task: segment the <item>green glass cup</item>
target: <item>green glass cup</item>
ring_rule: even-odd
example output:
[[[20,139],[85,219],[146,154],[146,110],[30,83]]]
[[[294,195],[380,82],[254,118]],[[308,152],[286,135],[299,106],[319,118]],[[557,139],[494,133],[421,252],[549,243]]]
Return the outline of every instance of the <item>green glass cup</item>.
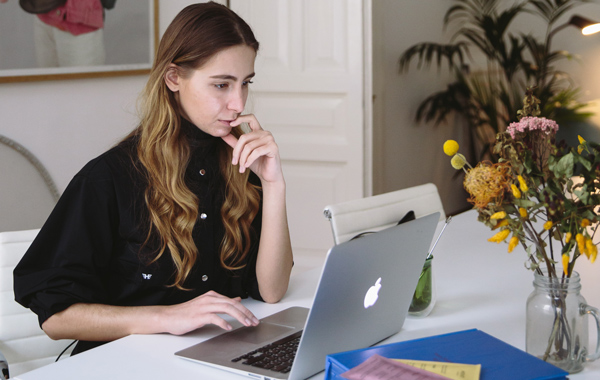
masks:
[[[435,304],[436,298],[436,291],[432,268],[433,256],[430,256],[425,262],[416,287],[409,309],[409,315],[417,317],[425,317],[431,312]]]

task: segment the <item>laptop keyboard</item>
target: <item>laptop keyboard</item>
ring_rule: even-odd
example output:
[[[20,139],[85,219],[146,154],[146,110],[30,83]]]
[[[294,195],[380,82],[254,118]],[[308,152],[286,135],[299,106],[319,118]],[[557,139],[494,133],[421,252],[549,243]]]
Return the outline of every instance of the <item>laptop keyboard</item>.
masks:
[[[243,364],[271,370],[282,373],[288,373],[291,369],[300,340],[302,330],[296,333],[243,355],[232,360],[232,362],[241,362]]]

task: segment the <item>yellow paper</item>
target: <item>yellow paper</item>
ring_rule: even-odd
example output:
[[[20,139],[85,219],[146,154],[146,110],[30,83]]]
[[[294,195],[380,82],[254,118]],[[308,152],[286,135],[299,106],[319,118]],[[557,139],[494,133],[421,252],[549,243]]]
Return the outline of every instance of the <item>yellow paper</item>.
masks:
[[[406,364],[444,376],[454,380],[479,380],[480,377],[481,365],[462,364],[430,361],[423,361],[399,359],[393,359]]]

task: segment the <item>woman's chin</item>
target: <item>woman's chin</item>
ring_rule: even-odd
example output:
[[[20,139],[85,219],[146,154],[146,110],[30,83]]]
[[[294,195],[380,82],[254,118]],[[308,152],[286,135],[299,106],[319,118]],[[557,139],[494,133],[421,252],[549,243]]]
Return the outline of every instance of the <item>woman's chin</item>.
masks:
[[[213,133],[210,134],[214,136],[215,137],[224,137],[230,134],[232,130],[232,128],[230,127],[228,128],[220,128]]]

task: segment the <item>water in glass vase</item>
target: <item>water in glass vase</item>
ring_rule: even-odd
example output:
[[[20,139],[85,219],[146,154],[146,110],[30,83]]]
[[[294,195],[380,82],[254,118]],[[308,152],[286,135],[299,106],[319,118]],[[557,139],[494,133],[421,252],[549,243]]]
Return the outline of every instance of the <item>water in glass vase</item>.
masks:
[[[528,296],[526,311],[526,351],[531,354],[572,374],[581,371],[585,362],[596,360],[600,355],[600,344],[590,354],[589,349],[588,320],[584,317],[589,314],[595,318],[597,328],[597,338],[596,342],[600,342],[600,321],[597,309],[588,305],[580,293],[581,287],[579,274],[575,271],[570,278],[562,278],[562,269],[557,269],[558,277],[548,277],[546,270],[542,274],[534,273],[534,291]]]
[[[435,305],[436,297],[436,292],[433,274],[432,264],[433,256],[430,256],[425,262],[420,276],[409,309],[409,315],[417,317],[423,317],[429,315]]]

